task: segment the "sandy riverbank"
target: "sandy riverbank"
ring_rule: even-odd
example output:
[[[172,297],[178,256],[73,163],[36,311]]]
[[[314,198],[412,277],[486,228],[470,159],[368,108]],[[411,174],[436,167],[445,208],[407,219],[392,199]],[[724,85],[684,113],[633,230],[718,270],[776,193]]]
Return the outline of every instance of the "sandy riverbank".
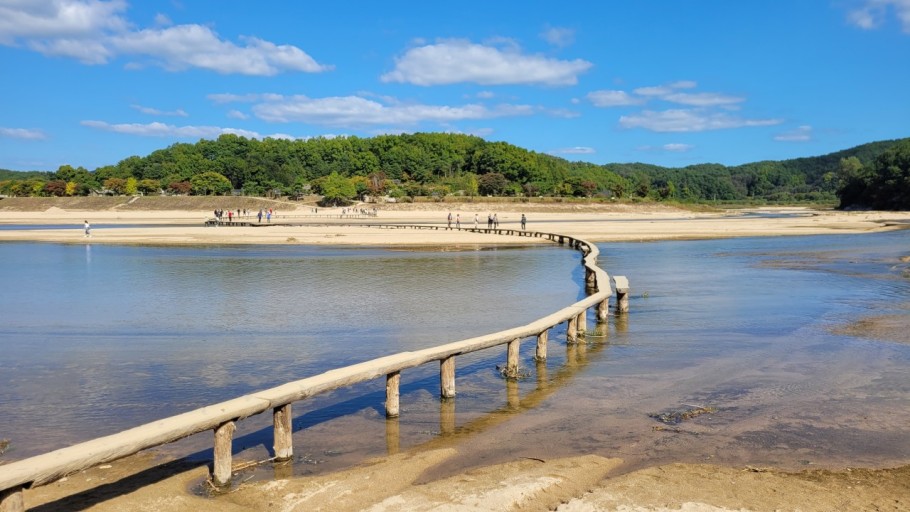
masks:
[[[214,498],[198,496],[193,492],[205,478],[207,467],[178,462],[161,468],[153,455],[143,454],[70,476],[66,480],[26,492],[26,503],[36,510],[325,510],[614,510],[631,511],[910,510],[910,465],[892,469],[858,469],[816,470],[792,473],[772,469],[683,464],[654,467],[628,472],[621,461],[592,455],[553,460],[523,459],[451,475],[445,470],[446,462],[458,456],[458,446],[418,449],[366,462],[354,468],[336,473],[244,483],[232,492]],[[497,212],[502,228],[517,228],[522,212],[529,218],[528,229],[561,233],[594,241],[647,240],[876,232],[910,224],[910,213],[813,211],[802,209],[768,209],[728,212],[698,213],[656,206],[639,207],[619,205],[573,208],[538,204],[519,208],[479,204],[451,205],[417,205],[382,206],[374,219],[339,219],[340,209],[319,210],[324,217],[310,217],[310,206],[294,210],[282,205],[272,227],[203,227],[208,210],[67,209],[54,206],[39,210],[0,208],[0,224],[72,225],[63,229],[0,229],[0,241],[176,245],[219,244],[324,244],[328,245],[469,247],[478,245],[544,243],[523,237],[500,237],[454,230],[395,230],[361,226],[362,222],[445,225],[448,212],[461,215],[462,227],[472,227],[475,212],[483,225],[488,212]],[[898,336],[910,331],[906,318],[877,319]],[[81,228],[83,219],[95,225],[91,238],[84,238]],[[153,227],[127,226],[152,223]]]
[[[256,221],[256,226],[205,227],[203,222],[212,215],[209,210],[137,210],[117,208],[102,210],[67,209],[54,206],[39,211],[3,208],[13,201],[0,202],[0,225],[35,225],[37,229],[0,230],[0,241],[34,241],[68,243],[94,243],[173,245],[243,244],[295,244],[373,246],[442,246],[451,247],[502,244],[545,243],[539,240],[515,236],[494,236],[470,232],[477,214],[479,227],[486,227],[487,214],[496,213],[502,229],[520,229],[521,214],[527,215],[527,230],[562,233],[596,242],[823,234],[871,232],[910,226],[910,212],[855,212],[821,211],[798,208],[770,208],[702,213],[654,205],[509,205],[470,203],[457,205],[424,203],[420,204],[380,205],[376,217],[343,216],[340,208],[320,208],[314,213],[313,207],[282,204],[272,221],[259,223],[253,215],[242,220]],[[415,224],[446,227],[448,212],[461,219],[462,230],[413,230],[376,228],[376,224]],[[82,225],[86,219],[94,226],[91,238],[84,237]]]

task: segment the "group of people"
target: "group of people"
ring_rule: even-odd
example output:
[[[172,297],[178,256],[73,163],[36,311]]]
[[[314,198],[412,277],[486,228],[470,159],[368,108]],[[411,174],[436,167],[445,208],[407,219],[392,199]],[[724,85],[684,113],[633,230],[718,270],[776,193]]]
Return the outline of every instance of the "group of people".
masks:
[[[342,215],[359,215],[374,216],[374,217],[378,215],[378,211],[376,207],[371,208],[373,209],[359,208],[359,209],[351,207],[352,208],[342,208]]]
[[[447,226],[450,230],[453,226],[453,221],[456,229],[461,229],[461,222],[460,213],[458,213],[453,216],[453,212],[449,212],[447,218]],[[487,219],[487,229],[498,229],[499,223],[498,214],[494,213],[489,213]],[[525,231],[527,224],[527,219],[524,213],[522,214],[520,219],[521,229]],[[475,213],[473,221],[474,229],[478,229],[479,225],[479,216]]]
[[[229,210],[217,209],[213,212],[217,223],[223,223],[226,216],[228,223],[232,223],[235,216],[239,219],[242,217],[249,217],[252,213],[248,210],[239,208],[235,210]],[[270,223],[272,216],[277,216],[277,212],[271,208],[266,209],[268,210],[260,209],[256,215],[259,223],[262,222],[263,217],[266,217],[266,221]]]

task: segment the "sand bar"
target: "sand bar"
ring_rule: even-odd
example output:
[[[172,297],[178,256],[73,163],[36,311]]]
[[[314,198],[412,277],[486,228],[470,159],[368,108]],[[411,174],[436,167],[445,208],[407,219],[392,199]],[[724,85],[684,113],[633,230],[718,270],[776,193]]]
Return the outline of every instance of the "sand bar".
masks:
[[[0,229],[0,241],[23,241],[168,245],[250,244],[288,244],[378,246],[462,246],[543,243],[526,237],[498,236],[470,232],[477,213],[480,228],[486,228],[488,214],[495,212],[501,229],[520,229],[521,214],[528,218],[527,229],[576,236],[593,242],[723,238],[732,237],[864,233],[910,227],[910,212],[846,212],[797,208],[764,208],[703,213],[655,205],[607,205],[577,206],[574,211],[562,206],[540,205],[500,205],[471,203],[454,205],[446,204],[378,205],[376,217],[342,215],[342,208],[319,208],[315,214],[312,206],[283,205],[270,222],[250,216],[240,220],[254,222],[256,226],[229,225],[218,227],[204,226],[213,214],[207,210],[129,210],[111,209],[90,211],[52,207],[42,211],[21,211],[0,209],[0,225],[35,225],[37,229]],[[376,225],[413,224],[446,228],[448,212],[461,218],[461,229],[418,230],[382,229]],[[86,219],[94,226],[91,238],[84,237],[82,225]],[[59,229],[43,229],[58,225]]]

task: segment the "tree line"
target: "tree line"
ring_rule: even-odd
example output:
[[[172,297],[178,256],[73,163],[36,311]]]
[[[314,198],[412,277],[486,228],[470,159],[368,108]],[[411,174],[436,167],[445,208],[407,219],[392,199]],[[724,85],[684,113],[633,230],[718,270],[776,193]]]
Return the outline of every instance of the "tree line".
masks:
[[[639,163],[598,165],[582,162],[572,162],[552,155],[534,152],[503,142],[491,142],[467,134],[417,133],[368,137],[315,138],[306,140],[251,139],[227,133],[214,140],[174,144],[145,156],[135,156],[92,170],[65,164],[53,172],[30,172],[0,171],[0,194],[15,196],[66,196],[96,194],[185,194],[204,195],[238,193],[254,196],[320,194],[329,202],[342,202],[365,194],[403,199],[421,196],[539,196],[625,198],[687,202],[726,201],[796,202],[805,201],[843,202],[844,190],[857,200],[872,200],[888,192],[871,192],[880,185],[870,177],[880,171],[880,159],[900,141],[880,141],[823,156],[780,161],[765,161],[730,167],[718,164],[700,164],[677,169]],[[868,180],[867,193],[855,192]]]

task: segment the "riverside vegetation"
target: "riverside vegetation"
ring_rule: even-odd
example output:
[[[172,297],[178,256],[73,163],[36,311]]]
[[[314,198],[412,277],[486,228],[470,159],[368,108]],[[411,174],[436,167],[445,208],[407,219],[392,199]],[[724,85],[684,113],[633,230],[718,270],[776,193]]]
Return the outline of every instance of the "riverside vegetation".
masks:
[[[256,140],[226,133],[215,140],[174,144],[145,156],[135,156],[90,171],[80,166],[62,165],[55,171],[0,171],[0,194],[13,196],[158,195],[196,195],[299,196],[309,193],[321,194],[325,203],[338,204],[363,195],[388,196],[404,202],[416,197],[442,198],[447,196],[576,197],[685,202],[817,203],[838,204],[841,208],[910,209],[910,139],[873,142],[822,156],[728,166],[706,163],[674,169],[641,163],[594,165],[534,152],[503,142],[489,142],[477,137],[459,134],[417,133],[366,138],[344,137],[301,140],[272,139]]]

